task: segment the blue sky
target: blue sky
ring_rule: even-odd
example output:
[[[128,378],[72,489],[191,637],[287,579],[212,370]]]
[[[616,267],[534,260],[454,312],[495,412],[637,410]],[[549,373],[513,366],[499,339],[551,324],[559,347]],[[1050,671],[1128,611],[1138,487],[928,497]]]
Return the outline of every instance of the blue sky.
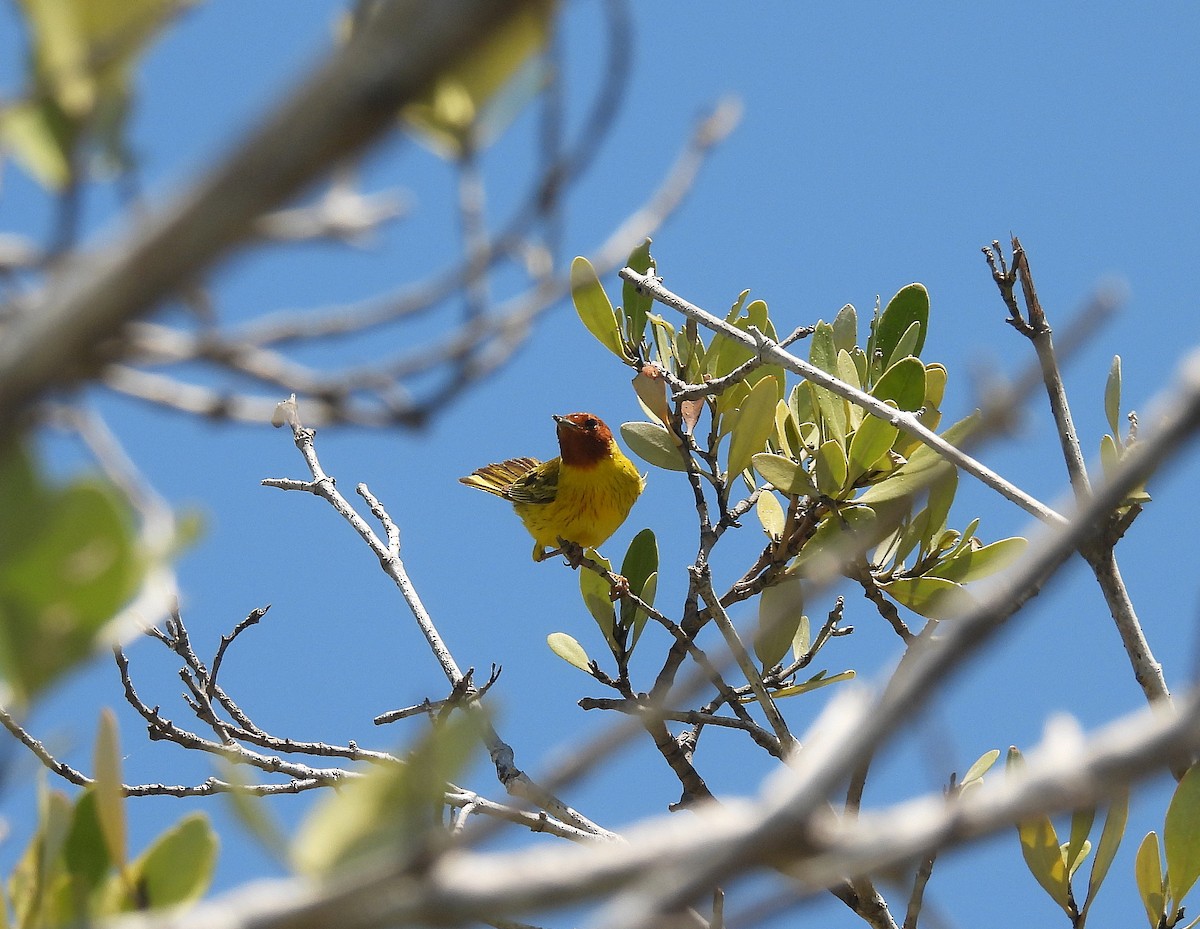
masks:
[[[1033,352],[1010,328],[978,249],[1016,232],[1027,247],[1045,309],[1061,330],[1100,282],[1123,281],[1130,299],[1064,366],[1077,425],[1093,461],[1104,427],[1102,391],[1113,353],[1123,356],[1126,405],[1142,411],[1196,342],[1193,276],[1200,243],[1195,175],[1198,14],[1190,4],[846,4],[823,8],[637,3],[630,93],[615,127],[571,197],[564,238],[566,257],[591,250],[654,188],[699,114],[726,93],[744,101],[743,124],[714,154],[686,206],[655,235],[654,253],[669,288],[719,313],[745,288],[768,302],[780,331],[831,317],[847,301],[864,313],[914,279],[932,293],[931,331],[923,355],[950,368],[948,417],[969,411],[991,378],[1024,370]],[[198,423],[98,391],[89,396],[163,495],[206,513],[207,534],[179,563],[189,627],[210,655],[219,635],[257,606],[273,603],[269,617],[240,641],[226,662],[225,683],[264,728],[281,735],[387,747],[403,743],[418,726],[373,732],[372,715],[445,693],[444,681],[394,590],[355,536],[316,498],[259,487],[262,477],[305,476],[288,435],[271,429]],[[460,486],[454,478],[498,457],[554,454],[551,414],[587,408],[614,424],[641,416],[625,373],[564,306],[547,318],[517,360],[421,432],[322,430],[317,449],[344,491],[365,480],[401,524],[406,565],[460,665],[505,667],[494,694],[499,728],[534,775],[607,720],[574,705],[600,688],[546,650],[546,633],[567,630],[598,654],[599,636],[579,601],[576,577],[559,563],[532,564],[526,534],[503,504]],[[1089,729],[1143,704],[1098,591],[1080,562],[1032,604],[992,652],[946,686],[930,709],[883,754],[868,785],[868,806],[933,790],[987,749],[1036,743],[1049,713],[1072,713]],[[132,129],[146,190],[159,196],[216,159],[327,45],[340,3],[212,0],[180,19],[146,58]],[[365,251],[330,244],[255,249],[225,264],[209,282],[226,319],[371,297],[454,261],[450,175],[421,147],[390,140],[367,160],[366,188],[402,187],[414,211]],[[1197,516],[1191,459],[1150,485],[1155,499],[1117,552],[1147,634],[1174,690],[1187,686],[1197,664],[1195,573],[1189,541]],[[1014,832],[939,859],[927,899],[952,925],[997,926],[1064,919],[1023,868]],[[567,798],[608,827],[663,810],[679,790],[649,745],[634,746]],[[629,521],[605,549],[615,561],[640,527],[654,527],[664,555],[659,605],[678,603],[694,535],[688,489],[679,476],[656,471]],[[120,701],[114,671],[102,659],[44,702],[30,724],[68,758],[86,766],[97,706]],[[981,452],[988,464],[1048,503],[1065,502],[1066,476],[1042,398],[1035,396],[1015,435]],[[218,889],[278,870],[232,824],[221,802],[131,802],[136,841],[143,842],[194,805],[211,811],[222,827]],[[1132,925],[1142,918],[1132,881],[1132,852],[1147,829],[1160,829],[1169,786],[1157,781],[1135,801],[1125,844],[1092,918],[1095,925]],[[851,668],[878,682],[900,655],[891,630],[850,590],[846,615],[859,631],[827,648],[828,671]],[[532,121],[524,118],[485,156],[492,224],[500,227],[529,173]],[[597,74],[598,3],[567,4],[564,31],[573,128]],[[129,780],[190,781],[210,774],[205,761],[145,740],[131,714],[121,714]],[[717,793],[747,793],[768,768],[734,738],[708,734],[696,762]],[[985,540],[1033,531],[1025,514],[964,478],[955,512],[959,527],[979,515]],[[44,236],[48,213],[39,192],[10,164],[0,179],[0,231]],[[183,722],[174,661],[146,641],[130,651],[146,700]],[[20,87],[20,41],[11,4],[0,7],[0,89]],[[20,779],[2,807],[15,836],[0,854],[7,861],[28,833],[29,778]],[[86,230],[99,241],[116,216],[113,193],[99,188],[86,200]],[[733,577],[760,538],[751,522],[716,565],[718,579]],[[824,925],[857,925],[840,903],[821,901],[807,914]],[[290,798],[271,804],[282,822],[295,823],[310,800]],[[75,460],[64,442],[48,440],[46,453],[64,470]],[[800,732],[820,700],[786,707]],[[468,785],[497,797],[501,791],[482,766]]]

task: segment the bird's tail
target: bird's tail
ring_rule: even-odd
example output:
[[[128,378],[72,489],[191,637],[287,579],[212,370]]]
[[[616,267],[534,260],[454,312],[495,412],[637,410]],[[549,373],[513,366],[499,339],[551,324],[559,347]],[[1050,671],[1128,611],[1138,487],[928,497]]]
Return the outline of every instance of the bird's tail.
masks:
[[[468,476],[458,479],[461,483],[502,497],[506,496],[506,491],[519,479],[538,467],[540,463],[536,458],[523,457],[490,464],[478,469]]]

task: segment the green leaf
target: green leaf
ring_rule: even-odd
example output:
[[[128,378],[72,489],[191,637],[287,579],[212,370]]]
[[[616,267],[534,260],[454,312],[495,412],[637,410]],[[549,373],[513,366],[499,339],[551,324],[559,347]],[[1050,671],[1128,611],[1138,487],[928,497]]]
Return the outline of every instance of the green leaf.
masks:
[[[650,528],[644,528],[631,541],[622,563],[621,574],[629,583],[629,590],[653,606],[653,594],[647,599],[645,592],[647,581],[658,574],[659,556],[655,534]],[[635,613],[639,614],[644,623],[646,617],[631,603],[622,600],[620,611],[620,621],[622,626],[629,628],[634,624]]]
[[[893,350],[891,356],[890,363],[894,363],[907,357],[915,357],[915,348],[921,337],[923,327],[920,322],[914,321],[903,334]]]
[[[887,455],[900,432],[897,427],[874,415],[867,415],[863,420],[851,439],[848,456],[848,480],[851,484],[864,474],[875,469],[887,460]]]
[[[728,474],[731,479],[749,467],[753,455],[763,451],[774,428],[774,416],[778,393],[778,386],[775,377],[765,377],[755,384],[742,404],[733,423],[728,458]]]
[[[815,476],[817,489],[824,495],[835,498],[839,497],[847,482],[848,470],[847,457],[840,443],[832,439],[823,443],[817,453],[815,463]]]
[[[210,886],[216,862],[218,840],[205,813],[194,813],[186,816],[159,836],[149,848],[135,861],[130,869],[137,887],[150,907],[155,909],[182,905],[199,899]]]
[[[371,767],[364,776],[347,779],[334,791],[327,791],[301,826],[294,841],[292,853],[295,866],[303,875],[314,876],[336,873],[345,876],[361,874],[365,867],[386,864],[399,872],[415,866],[447,839],[442,817],[446,787],[465,768],[477,741],[478,720],[471,714],[453,714],[425,733],[400,764]]]
[[[993,765],[999,757],[1001,751],[993,749],[980,756],[967,770],[959,783],[961,785],[980,780]]]
[[[885,368],[892,363],[894,351],[905,333],[914,322],[920,323],[919,335],[912,348],[912,355],[919,355],[927,332],[930,303],[928,292],[922,284],[914,283],[901,289],[888,303],[883,311],[875,328],[874,338],[871,348],[873,353],[881,353]]]
[[[670,433],[661,425],[645,422],[628,422],[621,425],[620,432],[623,439],[628,448],[641,459],[654,466],[673,471],[688,471],[684,452],[675,444]]]
[[[135,591],[145,566],[137,553],[128,503],[111,485],[90,479],[82,479],[63,489],[38,490],[35,510],[26,505],[0,512],[0,537],[11,541],[0,556],[0,672],[12,685],[20,698],[27,699],[47,686],[68,669],[91,654],[101,630]]]
[[[793,643],[803,615],[804,599],[801,581],[797,578],[789,578],[779,583],[765,588],[759,598],[758,626],[754,642],[755,653],[765,670],[769,669],[780,663]]]
[[[630,624],[631,633],[627,647],[628,652],[631,653],[636,645],[649,618],[648,614],[639,608],[636,612]],[[640,595],[641,599],[649,605],[653,605],[656,594],[658,573],[656,572],[649,575],[643,584]]]
[[[611,595],[611,586],[607,580],[595,572],[587,569],[579,569],[580,590],[585,605],[614,653],[617,649],[616,640],[614,636],[615,612]],[[589,549],[585,554],[610,572],[612,568],[611,563],[600,555],[593,549]]]
[[[982,578],[1002,570],[1015,561],[1027,547],[1028,541],[1021,537],[1012,537],[988,544],[978,548],[964,547],[960,552],[949,559],[941,562],[927,572],[927,576],[939,577],[960,583],[965,583]]]
[[[1165,887],[1162,873],[1160,852],[1156,833],[1152,831],[1145,836],[1136,854],[1134,867],[1135,881],[1152,929],[1158,929],[1165,917]]]
[[[569,664],[585,672],[590,674],[590,659],[583,647],[576,639],[568,634],[560,632],[556,632],[547,635],[547,643],[552,652]]]
[[[623,281],[622,295],[627,337],[632,345],[638,345],[643,339],[647,322],[647,315],[653,304],[653,299],[649,294],[640,292],[638,287],[630,281]],[[650,253],[651,240],[648,236],[631,252],[625,265],[643,275],[653,276],[656,271],[656,263]]]
[[[94,752],[94,779],[93,790],[95,794],[97,816],[109,855],[118,868],[123,868],[127,860],[127,832],[120,758],[119,740],[115,715],[111,709],[105,708],[101,711],[99,727]]]
[[[857,344],[857,315],[854,306],[846,303],[839,311],[835,317],[831,326],[835,349],[852,353]]]
[[[857,502],[872,504],[913,496],[935,481],[943,479],[946,473],[955,468],[930,447],[923,444],[912,453],[907,462],[881,482],[870,487],[857,498]],[[976,428],[980,420],[980,413],[977,411],[949,428],[941,437],[951,444],[958,444]]]
[[[0,111],[0,148],[8,150],[39,184],[48,189],[62,191],[70,182],[74,173],[71,158],[76,135],[75,129],[52,99],[17,102]]]
[[[756,502],[756,513],[768,537],[777,542],[782,536],[786,518],[784,510],[777,497],[769,491],[764,490],[759,496]]]
[[[1052,823],[1046,815],[1040,815],[1019,823],[1017,828],[1021,843],[1023,857],[1031,873],[1042,887],[1063,910],[1069,914],[1069,887],[1067,871],[1060,845]]]
[[[863,389],[859,376],[858,369],[848,352],[840,349],[837,354],[837,375],[839,379],[851,387],[859,390]],[[854,403],[844,402],[847,416],[847,432],[852,431],[858,427],[865,415],[863,409]]]
[[[627,362],[632,361],[625,348],[613,308],[590,262],[582,256],[573,259],[570,274],[571,294],[577,313],[587,329],[605,347],[618,357]]]
[[[1086,915],[1111,866],[1124,834],[1128,813],[1129,791],[1125,790],[1114,799],[1107,812],[1099,843],[1096,849],[1088,884],[1087,896],[1082,909],[1082,917],[1086,920]]]
[[[924,404],[926,392],[926,369],[919,359],[909,356],[892,364],[884,373],[872,389],[871,394],[877,399],[883,401],[892,401],[898,409],[911,412],[919,409]]]
[[[957,618],[971,609],[976,603],[961,585],[942,578],[924,576],[911,578],[902,578],[880,586],[882,590],[899,603],[916,613],[927,618],[941,620]]]
[[[68,874],[80,897],[85,897],[99,885],[113,864],[99,819],[95,789],[89,788],[80,794],[74,808],[70,830],[63,848],[63,860]],[[74,913],[77,919],[82,920],[85,912]]]
[[[818,491],[805,470],[798,463],[782,456],[769,453],[760,453],[751,457],[754,468],[765,480],[782,493],[789,496],[818,496]]]
[[[847,433],[847,417],[845,400],[824,388],[811,384],[812,390],[822,417],[824,439],[844,440]],[[834,377],[838,376],[837,354],[832,327],[823,321],[817,324],[810,347],[810,363]]]
[[[1165,854],[1169,896],[1175,909],[1171,919],[1179,912],[1182,900],[1200,876],[1200,765],[1193,765],[1177,785],[1166,814],[1163,833],[1163,848]]]
[[[1120,412],[1122,381],[1121,360],[1120,355],[1115,355],[1109,371],[1106,383],[1104,398],[1104,406],[1107,420],[1114,437],[1119,437],[1121,433],[1120,424]]]

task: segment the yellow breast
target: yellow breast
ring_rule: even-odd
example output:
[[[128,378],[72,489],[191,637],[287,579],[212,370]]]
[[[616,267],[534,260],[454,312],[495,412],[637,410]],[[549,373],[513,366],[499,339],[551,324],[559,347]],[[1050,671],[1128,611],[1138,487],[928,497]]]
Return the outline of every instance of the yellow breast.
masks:
[[[556,494],[553,501],[544,504],[516,503],[514,509],[538,544],[547,547],[556,547],[559,536],[586,548],[597,546],[607,540],[626,519],[631,508],[644,487],[644,481],[631,461],[614,446],[612,455],[588,467],[571,466],[564,462],[560,464]]]

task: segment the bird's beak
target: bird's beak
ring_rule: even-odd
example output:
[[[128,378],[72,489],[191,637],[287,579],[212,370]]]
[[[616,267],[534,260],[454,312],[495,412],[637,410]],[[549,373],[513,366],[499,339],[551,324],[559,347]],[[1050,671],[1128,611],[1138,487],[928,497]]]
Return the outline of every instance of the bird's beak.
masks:
[[[552,417],[557,424],[561,426],[566,426],[572,429],[578,430],[583,428],[572,421],[565,416],[554,413]]]

